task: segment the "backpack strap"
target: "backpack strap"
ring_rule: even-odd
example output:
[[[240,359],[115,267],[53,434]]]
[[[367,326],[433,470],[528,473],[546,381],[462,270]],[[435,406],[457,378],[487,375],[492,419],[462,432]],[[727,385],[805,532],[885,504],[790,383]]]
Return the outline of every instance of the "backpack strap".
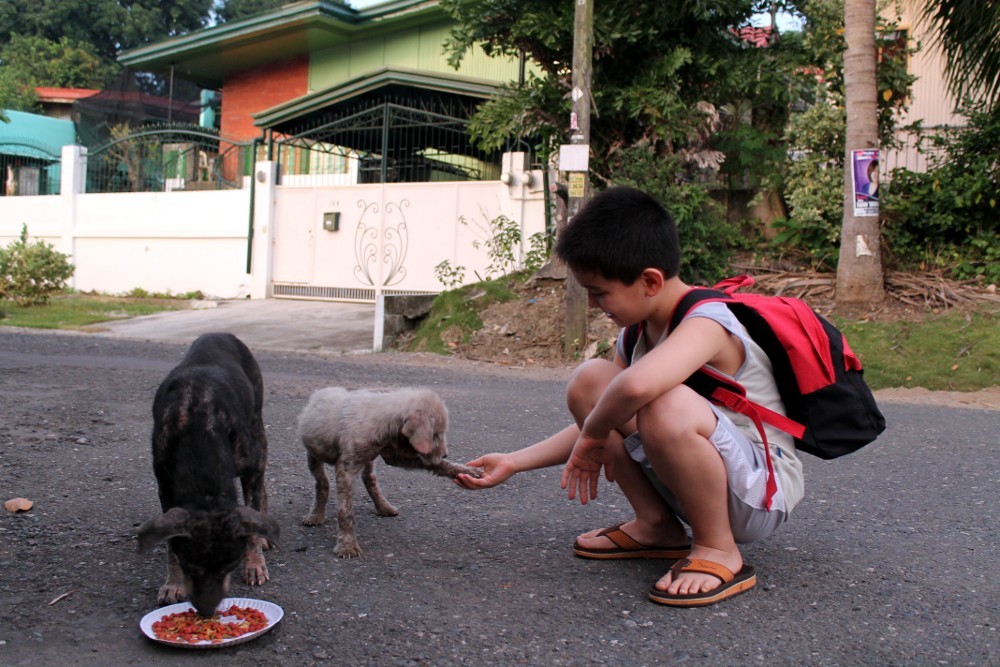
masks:
[[[722,301],[731,299],[725,292],[715,289],[695,287],[688,290],[682,297],[671,316],[668,331],[673,331],[683,318],[694,306],[703,301],[710,300],[717,300]],[[625,331],[624,347],[625,359],[627,363],[631,363],[632,354],[644,329],[644,321],[627,327]]]
[[[761,437],[764,451],[767,474],[766,478],[764,502],[766,510],[772,509],[773,499],[777,492],[777,484],[769,444],[763,424],[763,420],[759,410],[766,409],[745,398],[745,393],[737,393],[721,385],[713,391],[708,399],[744,415],[751,419]]]

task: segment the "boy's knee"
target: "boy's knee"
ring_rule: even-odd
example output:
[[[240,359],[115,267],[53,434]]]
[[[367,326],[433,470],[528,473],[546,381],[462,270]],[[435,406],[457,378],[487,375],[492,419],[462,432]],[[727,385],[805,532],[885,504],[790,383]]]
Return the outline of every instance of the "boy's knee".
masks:
[[[622,370],[613,363],[603,359],[590,359],[579,365],[572,373],[569,380],[567,392],[569,396],[591,396],[595,393],[600,396],[613,377]]]
[[[696,432],[706,436],[714,430],[715,416],[710,405],[703,397],[684,385],[679,385],[645,405],[637,414],[637,425],[645,443],[649,439],[662,439],[670,441],[683,437],[687,433]]]
[[[616,374],[622,370],[617,365],[602,359],[591,359],[583,363],[574,370],[570,377],[567,388],[567,405],[571,413],[580,418],[585,417],[593,408],[600,396]]]

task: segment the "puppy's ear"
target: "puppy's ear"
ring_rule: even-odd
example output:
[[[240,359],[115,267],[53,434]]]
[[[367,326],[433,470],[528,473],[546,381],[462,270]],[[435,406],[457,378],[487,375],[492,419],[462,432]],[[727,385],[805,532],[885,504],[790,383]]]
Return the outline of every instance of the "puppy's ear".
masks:
[[[414,450],[423,455],[431,455],[433,448],[433,430],[432,425],[427,415],[421,410],[413,410],[404,419],[401,431],[410,443]]]
[[[187,527],[189,516],[188,512],[182,508],[174,507],[162,515],[140,526],[138,533],[139,549],[140,553],[145,552],[160,541],[174,537],[190,537]]]

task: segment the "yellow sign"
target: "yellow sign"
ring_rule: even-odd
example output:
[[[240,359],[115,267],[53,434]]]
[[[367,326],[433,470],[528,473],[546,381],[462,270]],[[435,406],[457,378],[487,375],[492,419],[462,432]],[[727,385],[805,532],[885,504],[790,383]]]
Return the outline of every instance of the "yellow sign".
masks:
[[[569,175],[569,197],[576,198],[583,198],[585,195],[585,174],[581,172],[571,172]]]

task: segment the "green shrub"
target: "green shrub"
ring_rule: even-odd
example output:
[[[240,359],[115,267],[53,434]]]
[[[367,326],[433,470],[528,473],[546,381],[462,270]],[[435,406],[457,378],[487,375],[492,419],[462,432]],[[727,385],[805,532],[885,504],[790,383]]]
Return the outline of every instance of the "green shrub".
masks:
[[[992,111],[974,107],[963,110],[969,121],[966,127],[929,137],[925,150],[931,166],[924,174],[897,168],[881,199],[884,220],[883,243],[887,252],[887,263],[904,270],[916,268],[940,269],[956,279],[982,279],[989,283],[1000,283],[1000,139],[1000,108]]]
[[[844,163],[846,118],[844,109],[834,97],[830,104],[817,104],[791,118],[785,136],[791,156],[785,176],[785,196],[790,216],[772,224],[779,231],[771,243],[794,258],[803,259],[815,269],[833,269],[836,265],[843,216],[844,178]]]
[[[52,245],[40,240],[29,244],[27,226],[23,225],[19,240],[0,249],[0,299],[7,299],[22,307],[45,304],[53,294],[65,289],[67,280],[73,274],[74,268],[68,261],[68,256],[55,250]]]
[[[542,266],[549,255],[550,249],[544,234],[534,233],[528,240],[529,248],[521,258],[522,233],[518,222],[502,214],[488,221],[488,227],[479,226],[484,232],[487,238],[483,241],[475,240],[472,244],[475,249],[479,250],[485,247],[490,263],[485,270],[486,276],[476,276],[483,280],[490,280],[520,272],[533,272]],[[452,265],[449,260],[443,260],[434,267],[435,278],[447,289],[453,289],[464,283],[466,267],[459,265]],[[463,217],[460,221],[463,225],[473,224]]]

